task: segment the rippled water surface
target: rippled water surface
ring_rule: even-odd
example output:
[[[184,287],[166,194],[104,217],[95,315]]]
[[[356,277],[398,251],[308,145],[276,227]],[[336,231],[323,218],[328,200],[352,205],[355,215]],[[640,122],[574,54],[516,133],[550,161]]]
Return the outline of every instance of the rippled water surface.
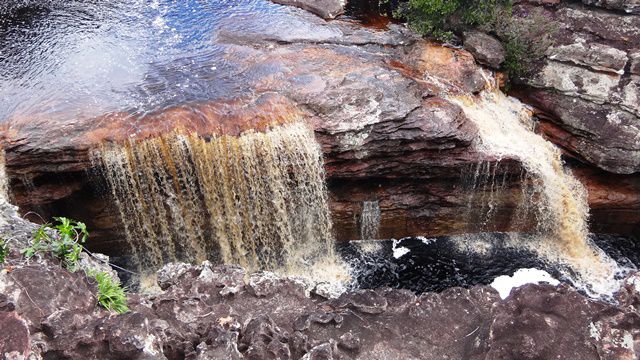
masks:
[[[41,8],[4,15],[0,19],[0,123],[10,119],[40,115],[61,120],[90,117],[113,111],[129,111],[140,114],[188,101],[230,98],[250,89],[243,87],[242,77],[248,76],[225,59],[226,47],[216,41],[216,32],[225,22],[250,15],[264,19],[264,23],[285,22],[290,9],[266,1],[248,0],[169,0],[141,1],[127,0],[115,1],[67,0],[43,2],[49,4]],[[7,10],[10,5],[0,5],[0,13]]]

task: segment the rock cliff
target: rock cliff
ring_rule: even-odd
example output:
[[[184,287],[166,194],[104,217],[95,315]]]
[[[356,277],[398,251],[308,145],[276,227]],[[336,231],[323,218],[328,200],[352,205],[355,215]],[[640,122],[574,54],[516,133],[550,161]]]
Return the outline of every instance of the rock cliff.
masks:
[[[265,24],[257,14],[223,21],[214,40],[224,48],[225,60],[246,75],[237,80],[249,91],[232,100],[215,100],[186,103],[149,113],[141,117],[123,111],[90,118],[78,117],[60,124],[56,118],[15,114],[3,124],[3,140],[14,202],[25,212],[34,210],[45,217],[62,214],[85,221],[94,231],[94,250],[112,251],[122,229],[116,214],[103,190],[103,180],[91,171],[90,150],[101,143],[136,139],[174,130],[235,134],[250,128],[261,128],[299,115],[313,127],[324,151],[336,235],[339,240],[360,238],[360,219],[364,201],[378,201],[381,211],[380,238],[420,235],[433,236],[478,231],[527,230],[527,224],[513,222],[513,213],[522,199],[523,171],[515,159],[498,159],[475,151],[472,146],[478,131],[458,106],[447,100],[451,94],[469,96],[488,87],[482,69],[468,52],[436,45],[417,38],[400,25],[390,24],[386,30],[367,28],[347,19],[326,21],[299,9],[292,9],[288,23]],[[557,46],[551,50],[542,71],[517,95],[539,107],[539,129],[575,159],[575,173],[589,189],[593,230],[625,234],[638,234],[640,219],[640,181],[637,175],[638,134],[634,82],[636,17],[568,3],[546,9],[566,24]],[[476,172],[485,181],[500,179],[503,189],[494,195],[492,185],[481,190],[467,185]],[[488,219],[484,215],[489,197],[497,210]],[[622,19],[623,26],[612,26],[614,17]]]

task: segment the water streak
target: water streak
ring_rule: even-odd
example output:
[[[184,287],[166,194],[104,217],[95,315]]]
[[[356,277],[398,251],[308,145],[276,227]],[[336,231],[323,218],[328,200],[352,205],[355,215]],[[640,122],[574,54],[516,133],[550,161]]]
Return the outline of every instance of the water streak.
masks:
[[[378,239],[381,215],[378,201],[364,201],[362,207],[362,211],[360,219],[360,240],[371,240]]]
[[[321,150],[314,138],[313,132],[299,122],[274,128],[266,133],[248,132],[237,137],[224,135],[204,138],[194,134],[172,134],[136,142],[130,142],[123,146],[107,146],[96,152],[93,158],[104,174],[123,222],[126,236],[134,256],[140,260],[145,268],[155,268],[168,261],[210,259],[232,264],[239,264],[250,270],[266,269],[298,274],[318,262],[330,262],[334,260],[333,239]]]
[[[9,196],[9,192],[8,179],[6,172],[6,158],[4,149],[0,149],[0,199],[8,200]]]

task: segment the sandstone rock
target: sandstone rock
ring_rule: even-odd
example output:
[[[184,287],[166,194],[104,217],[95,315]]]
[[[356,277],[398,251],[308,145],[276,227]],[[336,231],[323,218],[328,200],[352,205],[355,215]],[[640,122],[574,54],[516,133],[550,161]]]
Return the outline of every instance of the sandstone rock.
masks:
[[[611,45],[618,45],[622,47],[636,47],[640,42],[640,19],[636,16],[622,16],[619,14],[569,5],[558,10],[557,14],[558,16],[557,20],[569,31],[574,31],[588,35],[592,35],[601,39],[600,42],[605,41]]]
[[[610,101],[612,95],[620,83],[621,79],[619,75],[604,74],[595,72],[554,61],[547,61],[541,72],[529,84],[537,87],[554,89],[564,94],[581,98],[601,104]]]
[[[493,37],[487,34],[476,31],[471,32],[464,33],[464,48],[473,54],[474,58],[480,63],[495,69],[498,69],[505,59],[505,51],[501,43]]]
[[[636,0],[582,0],[582,2],[589,5],[593,5],[616,10],[622,10],[629,13],[640,13],[640,1]]]
[[[4,330],[0,332],[0,354],[6,359],[26,359],[30,352],[30,344],[29,331],[26,322],[18,316],[16,312],[12,311],[0,311],[0,328]]]
[[[628,59],[627,53],[616,48],[596,43],[577,42],[569,45],[563,45],[550,48],[547,52],[548,59],[564,62],[572,62],[578,65],[583,65],[591,67],[595,70],[616,73],[620,75],[624,74],[624,69]]]
[[[538,106],[554,124],[546,123],[540,127],[552,141],[567,149],[571,156],[610,172],[622,174],[636,173],[640,171],[637,154],[638,142],[636,135],[640,112],[638,101],[640,93],[637,76],[637,50],[640,45],[640,17],[568,3],[564,3],[552,11],[553,18],[560,23],[560,31],[555,35],[556,45],[547,51],[547,57],[540,66],[540,71],[530,77],[527,83],[530,87],[517,92],[520,98]],[[631,3],[619,1],[582,1],[589,4],[614,9],[623,9]],[[533,11],[529,5],[520,5],[520,11]]]
[[[233,268],[204,266],[184,266],[184,271],[166,272],[165,282],[172,284],[165,292],[147,297],[131,294],[129,304],[132,312],[121,315],[108,314],[93,307],[82,308],[55,301],[53,306],[41,307],[42,314],[31,318],[43,319],[41,328],[29,326],[19,315],[30,305],[22,301],[15,302],[15,310],[4,304],[0,311],[0,324],[13,330],[0,333],[0,347],[7,358],[31,355],[37,358],[166,359],[342,359],[471,358],[581,358],[631,358],[635,356],[631,334],[640,327],[640,319],[635,311],[640,299],[637,274],[628,278],[627,284],[617,296],[617,305],[592,300],[565,286],[530,285],[514,290],[509,298],[501,300],[495,290],[485,287],[467,289],[453,288],[440,293],[423,294],[418,297],[403,290],[382,289],[347,292],[339,299],[326,301],[297,296],[281,286],[266,296],[257,297],[246,291],[239,291],[232,297],[219,295],[215,290],[223,277]],[[34,277],[41,289],[30,293],[34,304],[45,304],[59,290],[56,282],[43,283]],[[47,261],[38,261],[28,265],[47,279],[56,278],[63,269]],[[68,301],[84,296],[86,290],[82,286],[69,288]],[[12,294],[23,290],[15,283],[3,283],[2,294]],[[68,272],[69,283],[82,284],[85,274]],[[24,265],[17,265],[13,271],[24,271]],[[282,277],[281,283],[293,281]],[[250,286],[243,282],[241,288]]]
[[[611,105],[601,105],[579,98],[537,90],[524,95],[530,101],[538,107],[546,109],[559,121],[559,125],[568,132],[564,135],[555,134],[553,128],[545,127],[541,128],[550,136],[552,141],[574,153],[580,154],[585,160],[606,170],[618,173],[633,173],[640,169],[640,141],[637,137],[640,127],[637,117],[630,113]]]
[[[274,3],[298,7],[313,13],[325,19],[332,19],[344,12],[344,8],[346,1],[342,0],[270,0]]]

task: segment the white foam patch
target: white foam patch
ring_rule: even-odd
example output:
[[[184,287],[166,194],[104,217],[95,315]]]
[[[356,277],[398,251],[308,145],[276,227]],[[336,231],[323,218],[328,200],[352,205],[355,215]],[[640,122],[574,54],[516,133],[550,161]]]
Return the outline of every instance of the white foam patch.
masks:
[[[404,247],[398,247],[397,245],[403,241],[405,239],[401,239],[400,241],[393,239],[392,249],[393,251],[393,257],[397,259],[405,255],[411,251],[408,248]]]
[[[420,240],[423,244],[428,245],[429,245],[437,241],[437,239],[433,238],[428,238],[420,236],[416,237],[416,239]]]
[[[512,289],[528,284],[548,283],[555,286],[559,284],[559,281],[554,278],[548,273],[545,271],[533,268],[524,268],[516,271],[513,276],[509,276],[505,275],[497,277],[490,285],[498,291],[501,298],[504,299],[510,294]]]

